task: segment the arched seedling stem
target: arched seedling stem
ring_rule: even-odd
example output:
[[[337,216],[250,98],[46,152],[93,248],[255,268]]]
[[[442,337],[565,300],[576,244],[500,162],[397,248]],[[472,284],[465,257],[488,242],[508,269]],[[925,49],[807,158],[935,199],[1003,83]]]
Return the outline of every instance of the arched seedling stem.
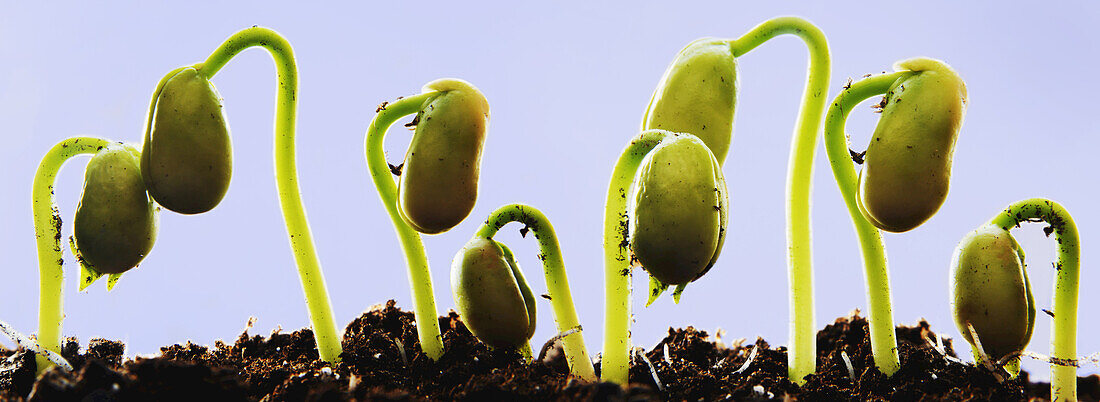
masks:
[[[646,155],[666,137],[673,134],[666,131],[652,130],[639,133],[623,151],[614,168],[605,204],[604,228],[605,278],[605,335],[601,367],[601,380],[621,384],[627,384],[629,364],[631,307],[630,302],[632,272],[630,259],[628,233],[629,221],[627,211],[627,200],[633,180],[640,164]]]
[[[341,333],[337,330],[323,274],[301,198],[296,161],[296,124],[298,96],[298,72],[293,50],[289,42],[275,31],[261,27],[252,27],[237,32],[224,41],[204,62],[192,66],[204,79],[209,80],[240,52],[253,47],[261,47],[268,51],[275,63],[278,89],[275,103],[274,150],[275,179],[279,199],[289,239],[303,289],[320,359],[327,362],[337,361],[341,352]],[[154,118],[153,113],[162,89],[171,77],[186,67],[172,70],[163,78],[154,93],[146,133],[147,143]]]
[[[62,221],[54,199],[54,184],[57,174],[66,161],[76,156],[96,153],[111,144],[108,140],[92,137],[73,137],[60,142],[50,149],[40,162],[33,181],[32,200],[32,211],[35,229],[36,243],[40,277],[38,329],[37,339],[41,347],[60,354],[63,319],[63,292],[64,278],[61,242],[61,231]],[[39,355],[36,360],[40,372],[53,364],[43,356]]]
[[[472,84],[458,79],[439,79],[425,85],[422,93],[381,104],[367,131],[365,142],[366,162],[381,201],[390,217],[405,254],[419,338],[423,352],[434,361],[443,355],[443,345],[438,323],[431,274],[420,233],[435,234],[448,230],[465,219],[476,201],[481,151],[486,134],[489,116],[488,101]],[[397,167],[388,165],[383,147],[386,132],[396,120],[414,113],[418,114],[412,124],[416,130],[404,163]],[[395,183],[392,174],[401,175],[401,188]]]
[[[592,363],[586,348],[580,327],[556,233],[549,220],[536,208],[521,204],[511,204],[502,207],[493,212],[477,232],[475,236],[490,239],[504,226],[512,222],[523,223],[539,244],[539,257],[543,265],[547,287],[547,295],[554,310],[555,319],[559,334],[577,330],[562,338],[562,342],[571,374],[582,380],[593,382],[597,380]]]
[[[814,321],[811,220],[810,211],[812,192],[812,169],[817,140],[823,116],[831,71],[831,60],[826,36],[812,23],[798,17],[780,17],[762,23],[741,37],[731,42],[735,55],[739,56],[750,51],[765,42],[780,35],[789,34],[797,36],[805,42],[809,52],[809,66],[799,114],[796,121],[788,165],[786,204],[788,258],[790,297],[790,320],[788,360],[788,374],[791,380],[799,384],[805,384],[805,376],[816,372],[816,329]]]
[[[1077,327],[1080,255],[1080,247],[1078,231],[1076,225],[1068,211],[1058,203],[1044,198],[1033,198],[1014,202],[990,220],[989,224],[997,226],[1007,231],[1026,222],[1044,222],[1050,225],[1056,240],[1058,256],[1054,283],[1053,302],[1054,315],[1051,325],[1051,358],[1055,361],[1075,363],[1071,365],[1051,364],[1051,392],[1052,400],[1061,401],[1076,401],[1077,339]]]
[[[419,234],[405,223],[398,210],[397,201],[397,188],[386,160],[383,145],[385,135],[390,126],[400,118],[418,112],[424,102],[439,94],[435,92],[428,92],[404,98],[380,106],[377,114],[368,128],[365,143],[366,161],[379,196],[391,219],[405,255],[412,294],[418,334],[422,350],[430,359],[437,360],[443,355],[443,346],[438,321],[431,275],[424,247]]]
[[[834,176],[849,212],[861,246],[867,289],[869,331],[875,364],[883,374],[892,375],[900,368],[893,318],[888,267],[886,260],[885,247],[880,231],[862,216],[857,203],[857,174],[851,161],[848,141],[844,129],[848,114],[860,103],[870,98],[885,93],[894,82],[914,73],[912,72],[896,72],[869,77],[852,84],[838,95],[828,110],[824,131],[825,146]]]

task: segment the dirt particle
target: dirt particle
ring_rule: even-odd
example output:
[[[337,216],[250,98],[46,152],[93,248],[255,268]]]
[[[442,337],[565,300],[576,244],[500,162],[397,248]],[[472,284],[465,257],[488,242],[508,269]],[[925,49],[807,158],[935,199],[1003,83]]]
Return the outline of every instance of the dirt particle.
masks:
[[[415,130],[416,126],[420,123],[421,113],[417,113],[412,120],[408,123],[403,126],[411,130]]]
[[[849,148],[850,155],[854,163],[858,165],[862,165],[865,161],[866,150],[861,152],[857,152]]]

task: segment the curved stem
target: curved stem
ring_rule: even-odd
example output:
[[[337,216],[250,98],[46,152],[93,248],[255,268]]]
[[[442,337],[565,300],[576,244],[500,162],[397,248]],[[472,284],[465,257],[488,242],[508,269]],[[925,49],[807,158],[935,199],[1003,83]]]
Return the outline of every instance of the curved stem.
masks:
[[[385,157],[383,146],[383,140],[388,129],[394,122],[402,117],[418,112],[422,105],[436,95],[437,91],[407,97],[382,106],[368,128],[365,143],[366,162],[382,202],[390,217],[405,254],[413,300],[418,334],[423,352],[433,360],[437,360],[443,355],[443,346],[438,321],[431,275],[427,259],[419,233],[407,225],[401,217],[397,207],[397,190]]]
[[[500,228],[511,222],[523,223],[533,234],[539,245],[540,253],[538,257],[542,261],[547,285],[547,294],[553,307],[558,333],[564,333],[580,326],[572,296],[558,240],[554,229],[549,220],[536,208],[521,204],[510,204],[497,209],[478,230],[476,236],[491,239]],[[562,338],[562,343],[572,375],[586,381],[593,382],[597,380],[591,360],[584,342],[582,332],[579,330]]]
[[[288,234],[307,304],[320,358],[327,362],[337,361],[341,352],[341,336],[337,330],[326,286],[301,198],[296,165],[295,136],[297,105],[298,74],[293,51],[289,43],[276,32],[266,28],[252,27],[238,32],[230,37],[209,56],[206,61],[194,67],[209,80],[231,59],[240,52],[250,47],[261,46],[269,52],[276,65],[278,86],[274,130],[274,159],[277,190]]]
[[[644,157],[666,137],[674,134],[661,130],[648,130],[637,135],[623,151],[614,167],[605,204],[603,243],[605,258],[605,334],[602,358],[601,377],[603,381],[627,385],[629,365],[631,307],[630,302],[632,273],[630,262],[628,236],[629,220],[626,209],[627,197],[637,170]]]
[[[864,218],[857,205],[857,173],[851,161],[848,142],[844,129],[848,115],[860,102],[886,92],[895,81],[913,73],[907,72],[898,72],[870,77],[854,83],[838,95],[829,109],[825,122],[824,137],[825,145],[835,179],[848,210],[860,243],[865,272],[868,306],[868,321],[873,356],[877,368],[889,377],[900,368],[893,317],[889,278],[884,243],[880,231]]]
[[[94,154],[111,143],[107,140],[93,137],[73,137],[60,142],[50,149],[41,161],[33,181],[32,198],[32,209],[35,231],[40,280],[38,331],[37,338],[41,347],[60,354],[63,314],[63,263],[60,239],[62,222],[54,198],[53,186],[57,173],[65,162],[75,156],[85,154]],[[44,356],[38,355],[36,360],[39,373],[52,365]]]
[[[1056,275],[1053,296],[1053,307],[1051,351],[1051,358],[1067,364],[1051,364],[1051,391],[1052,401],[1077,401],[1076,385],[1077,353],[1076,349],[1080,252],[1080,248],[1077,227],[1067,210],[1054,201],[1038,198],[1016,201],[991,219],[988,223],[999,226],[1006,231],[1024,222],[1042,221],[1049,224],[1053,229],[1058,247],[1058,259],[1056,265]]]
[[[790,291],[790,312],[791,320],[789,334],[788,373],[791,380],[801,385],[805,383],[804,377],[814,372],[816,367],[816,343],[813,301],[812,248],[810,209],[812,190],[813,162],[817,138],[825,105],[831,67],[828,45],[824,34],[815,26],[806,20],[795,17],[778,17],[760,24],[741,37],[730,42],[735,57],[739,57],[772,38],[786,34],[798,36],[805,42],[809,53],[809,67],[799,115],[796,121],[788,164],[786,204],[788,260]]]

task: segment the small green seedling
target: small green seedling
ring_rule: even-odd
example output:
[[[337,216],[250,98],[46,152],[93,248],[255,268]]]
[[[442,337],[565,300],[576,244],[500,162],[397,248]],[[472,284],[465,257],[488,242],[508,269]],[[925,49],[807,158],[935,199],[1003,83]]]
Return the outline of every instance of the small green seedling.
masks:
[[[657,130],[647,130],[636,136],[624,150],[615,167],[606,204],[604,250],[608,268],[605,272],[606,287],[607,322],[601,378],[605,381],[625,384],[630,340],[629,333],[632,262],[637,261],[650,275],[650,303],[672,284],[678,285],[674,296],[678,299],[685,286],[710,270],[720,252],[725,233],[728,205],[725,182],[717,160],[703,141],[694,135]]]
[[[365,142],[366,161],[380,198],[392,221],[405,254],[413,297],[418,334],[422,350],[431,360],[438,360],[444,352],[438,322],[430,270],[419,233],[434,234],[445,232],[464,220],[476,203],[481,153],[489,120],[489,104],[479,90],[470,83],[456,79],[441,79],[426,84],[421,94],[403,98],[381,105],[368,129]],[[387,163],[383,148],[385,133],[396,120],[414,113],[415,133],[403,163],[396,166]],[[391,174],[400,175],[400,184],[395,184]]]
[[[895,63],[896,72],[872,76],[848,85],[835,99],[826,116],[824,140],[833,173],[850,215],[861,245],[867,288],[869,330],[875,365],[883,374],[892,375],[900,368],[894,325],[888,269],[882,235],[879,230],[902,231],[911,229],[922,223],[938,210],[947,193],[953,148],[965,110],[966,90],[962,80],[951,68],[942,62],[926,58],[917,58]],[[866,152],[863,171],[857,176],[844,127],[848,114],[860,103],[872,97],[884,94],[886,99],[882,115]]]
[[[1080,247],[1077,227],[1067,210],[1056,202],[1041,198],[1016,201],[963,239],[956,250],[952,263],[952,310],[959,330],[975,352],[976,360],[1003,364],[1013,378],[1018,373],[1019,355],[1029,343],[1035,319],[1035,306],[1024,260],[1024,253],[1009,231],[1024,222],[1044,222],[1048,224],[1047,235],[1054,233],[1058,248],[1054,286],[1051,331],[1051,397],[1057,401],[1076,401],[1077,335]]]
[[[63,281],[61,237],[62,222],[54,199],[53,188],[56,175],[64,163],[74,156],[93,154],[85,170],[85,181],[73,225],[75,230],[70,242],[81,267],[81,291],[102,275],[109,275],[108,290],[112,288],[123,273],[137,266],[150,251],[156,238],[157,226],[156,209],[142,183],[139,160],[140,154],[134,147],[93,137],[74,137],[62,141],[53,147],[42,159],[33,182],[33,211],[40,277],[39,322],[38,341],[42,348],[60,354],[63,317]],[[36,359],[40,373],[54,363],[39,353]]]
[[[679,53],[662,78],[643,117],[642,130],[658,129],[694,135],[709,147],[719,166],[723,163],[731,143],[738,82],[737,59],[769,40],[790,33],[803,39],[809,51],[809,67],[800,110],[792,140],[787,183],[787,215],[788,263],[791,291],[791,319],[788,367],[791,380],[803,385],[805,376],[814,372],[816,361],[813,313],[810,203],[813,159],[825,104],[830,72],[830,57],[826,38],[818,28],[804,19],[793,17],[779,17],[764,22],[737,39],[702,39],[692,42]],[[637,146],[648,141],[643,133],[627,149],[613,173],[605,210],[604,235],[606,292],[605,331],[602,379],[624,385],[628,381],[629,333],[630,308],[629,297],[621,297],[630,287],[629,263],[624,245],[634,242],[625,230],[633,224],[627,220],[623,198],[633,177],[624,176],[628,162],[631,175],[637,163],[625,159],[639,158],[650,150]],[[651,278],[650,302],[669,285]],[[678,298],[683,286],[672,295]]]
[[[268,28],[252,27],[238,32],[230,37],[209,56],[204,62],[171,70],[159,83],[154,92],[148,114],[141,162],[143,178],[155,200],[164,207],[179,213],[194,214],[209,211],[219,203],[228,189],[232,167],[232,156],[229,132],[219,95],[210,80],[236,55],[246,49],[259,46],[268,50],[276,64],[278,89],[276,101],[274,136],[274,159],[277,190],[288,234],[307,304],[320,358],[328,363],[338,360],[341,350],[341,335],[337,330],[323,275],[301,199],[296,166],[295,139],[297,106],[298,72],[292,48],[285,38]]]
[[[556,234],[548,219],[537,209],[523,204],[510,204],[495,210],[473,237],[456,256],[452,264],[451,281],[456,307],[467,327],[483,342],[494,347],[518,348],[530,358],[529,341],[534,332],[536,320],[535,300],[522,272],[508,247],[494,240],[493,236],[504,226],[512,222],[523,223],[538,242],[547,285],[546,295],[553,307],[555,318],[571,374],[582,380],[592,382],[597,380],[594,369],[585,345]]]

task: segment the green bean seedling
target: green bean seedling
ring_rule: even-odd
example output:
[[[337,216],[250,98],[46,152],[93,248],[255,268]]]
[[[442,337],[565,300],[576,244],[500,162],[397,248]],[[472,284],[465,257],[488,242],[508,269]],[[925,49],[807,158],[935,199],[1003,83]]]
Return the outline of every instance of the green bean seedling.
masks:
[[[805,376],[814,372],[816,367],[813,310],[810,202],[813,159],[825,104],[831,66],[828,44],[824,34],[810,22],[796,17],[777,17],[761,23],[737,39],[699,39],[686,46],[669,67],[658,86],[643,117],[642,130],[658,129],[694,135],[709,147],[720,169],[730,146],[737,95],[737,59],[769,40],[785,34],[795,35],[804,41],[809,51],[809,66],[799,114],[795,126],[788,165],[786,207],[791,307],[788,371],[791,380],[803,385]],[[605,209],[604,234],[606,295],[605,300],[605,335],[602,379],[624,385],[628,381],[627,364],[630,349],[629,334],[630,307],[629,297],[623,298],[630,285],[629,264],[623,244],[633,242],[625,229],[631,225],[618,200],[626,191],[626,182],[619,169],[625,159],[621,159],[613,175]],[[651,300],[668,286],[651,276]],[[678,297],[683,288],[679,286],[673,297]]]
[[[930,218],[941,206],[947,194],[954,146],[965,111],[967,95],[965,85],[957,73],[943,62],[926,58],[916,58],[895,63],[896,72],[874,76],[853,83],[836,97],[826,116],[824,139],[833,174],[850,215],[860,242],[864,264],[869,312],[868,323],[875,365],[884,374],[893,375],[900,367],[892,310],[889,276],[884,243],[879,229],[894,231],[910,230]],[[864,167],[857,178],[844,128],[848,114],[863,100],[886,93],[886,103],[865,156]]]
[[[689,284],[708,272],[720,253],[726,229],[728,201],[725,182],[718,161],[703,141],[694,135],[657,130],[646,130],[635,137],[622,153],[614,169],[605,208],[604,235],[606,292],[605,301],[607,309],[601,380],[626,384],[629,354],[630,288],[631,268],[635,260],[650,274],[650,302],[670,285],[677,285],[677,295]]]
[[[535,300],[521,270],[508,247],[492,238],[502,227],[512,222],[523,223],[539,243],[539,257],[543,265],[547,287],[546,295],[552,305],[557,326],[571,374],[582,380],[592,382],[597,380],[593,366],[586,348],[565,269],[562,255],[555,231],[549,220],[536,208],[521,204],[510,204],[502,207],[493,212],[469,242],[456,256],[452,265],[451,282],[457,310],[468,328],[484,343],[500,347],[518,347],[530,358],[529,340],[535,329]]]
[[[156,210],[141,179],[138,150],[131,146],[93,137],[74,137],[59,142],[43,157],[33,181],[33,214],[40,276],[38,338],[39,345],[46,350],[60,354],[63,319],[63,281],[61,237],[62,221],[55,202],[53,187],[56,176],[63,164],[74,156],[93,154],[86,168],[84,186],[74,221],[74,234],[70,242],[81,267],[81,291],[103,275],[109,275],[108,290],[112,288],[123,273],[137,266],[153,248],[157,230]],[[43,355],[36,355],[39,372],[53,364]]]
[[[1030,340],[1035,320],[1035,306],[1024,260],[1024,253],[1009,231],[1025,222],[1044,222],[1049,225],[1048,234],[1054,234],[1057,245],[1053,299],[1053,316],[1051,324],[1051,399],[1057,401],[1077,401],[1077,327],[1080,256],[1081,249],[1076,225],[1069,213],[1062,205],[1044,198],[1034,198],[1014,202],[961,241],[952,260],[952,311],[959,330],[970,344],[978,362],[1002,364],[1013,378],[1019,372],[1019,356]]]
[[[238,32],[230,37],[203,62],[174,69],[164,76],[155,89],[149,109],[141,162],[143,177],[152,197],[167,209],[186,214],[202,213],[210,210],[218,204],[228,189],[232,166],[229,131],[220,98],[210,80],[237,54],[251,47],[262,47],[270,53],[276,64],[278,89],[275,104],[274,149],[275,179],[283,216],[305,297],[320,358],[328,363],[338,360],[341,350],[341,334],[337,330],[325,282],[300,194],[296,164],[295,140],[298,91],[298,70],[292,47],[287,40],[273,30],[253,26]]]
[[[427,259],[419,233],[434,234],[445,232],[464,220],[473,208],[477,195],[481,154],[489,119],[489,104],[479,90],[468,82],[456,79],[441,79],[426,84],[421,94],[403,98],[380,106],[368,129],[365,141],[366,162],[379,196],[391,219],[405,253],[420,344],[425,354],[434,361],[443,355],[443,346],[438,322],[431,275]],[[396,120],[414,113],[415,133],[403,163],[390,169],[383,150],[385,133]],[[391,174],[399,174],[400,185],[395,184]]]

